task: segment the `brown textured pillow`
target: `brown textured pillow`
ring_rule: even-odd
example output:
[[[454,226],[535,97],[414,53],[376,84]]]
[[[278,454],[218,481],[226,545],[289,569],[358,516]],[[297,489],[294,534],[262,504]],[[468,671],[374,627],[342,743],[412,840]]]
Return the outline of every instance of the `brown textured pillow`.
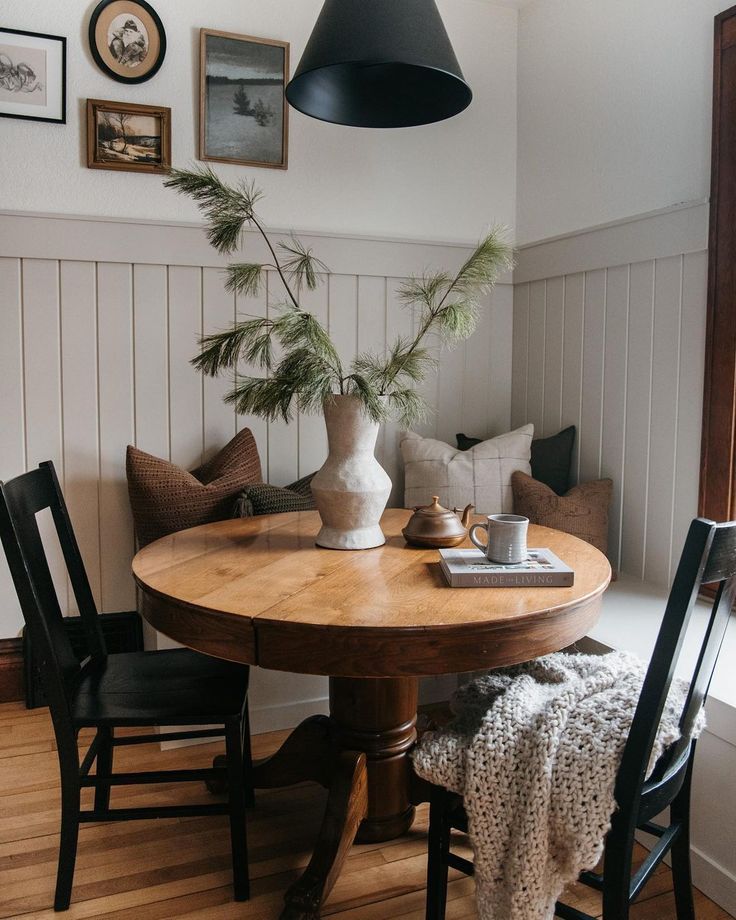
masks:
[[[586,482],[572,488],[565,495],[559,496],[548,486],[521,472],[512,473],[512,487],[514,502],[514,513],[528,517],[531,523],[553,528],[576,536],[606,553],[608,545],[608,521],[613,485],[612,480],[608,479]]]
[[[138,542],[141,547],[172,532],[205,523],[230,518],[235,497],[245,486],[262,481],[260,459],[255,441],[249,429],[243,429],[209,461],[191,472],[131,446],[127,448],[126,468],[130,500]]]

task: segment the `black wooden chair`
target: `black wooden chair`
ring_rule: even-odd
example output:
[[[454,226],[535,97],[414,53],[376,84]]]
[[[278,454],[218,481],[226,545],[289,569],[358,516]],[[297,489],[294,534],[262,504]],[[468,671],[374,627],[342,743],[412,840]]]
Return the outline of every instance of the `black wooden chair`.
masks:
[[[668,850],[671,856],[677,920],[695,920],[690,867],[690,795],[695,743],[688,740],[694,723],[705,700],[736,595],[736,522],[717,524],[702,518],[691,522],[651,661],[644,681],[616,779],[615,798],[618,806],[605,842],[604,873],[583,872],[579,880],[602,892],[603,908],[602,920],[628,920],[630,907]],[[648,762],[695,601],[702,585],[715,583],[715,596],[680,721],[682,737],[661,755],[650,778],[646,778]],[[448,866],[473,875],[473,863],[450,852],[450,834],[453,827],[467,834],[467,820],[461,797],[438,786],[431,790],[426,920],[445,920]],[[658,837],[656,844],[632,878],[632,858],[637,828]],[[595,920],[589,915],[558,902],[555,915],[566,920]],[[669,825],[654,824],[653,818],[669,806]]]
[[[252,799],[250,742],[247,703],[249,667],[227,663],[184,649],[107,655],[91,590],[53,464],[46,461],[39,468],[0,484],[0,534],[23,613],[41,664],[40,675],[53,722],[61,773],[61,835],[54,910],[66,910],[70,903],[80,822],[215,815],[229,815],[235,900],[246,900],[249,896],[245,807]],[[226,744],[226,767],[122,773],[112,773],[113,750],[117,746],[174,740],[223,736]],[[120,785],[201,781],[224,781],[228,784],[228,802],[194,805],[124,808],[110,808],[111,787]],[[69,642],[35,515],[46,509],[50,509],[86,635],[90,654],[80,663]],[[116,727],[191,726],[165,735],[155,733],[115,735]],[[84,727],[97,730],[81,763],[78,748],[78,732]],[[81,789],[94,787],[93,808],[81,810]],[[96,760],[96,772],[89,773]]]

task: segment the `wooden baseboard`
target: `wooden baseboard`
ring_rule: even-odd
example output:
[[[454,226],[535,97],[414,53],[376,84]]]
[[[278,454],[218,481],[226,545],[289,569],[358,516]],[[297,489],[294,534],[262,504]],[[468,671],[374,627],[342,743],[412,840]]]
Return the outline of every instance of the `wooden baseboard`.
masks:
[[[22,700],[24,699],[24,679],[22,641],[21,637],[20,638],[0,639],[0,703]]]

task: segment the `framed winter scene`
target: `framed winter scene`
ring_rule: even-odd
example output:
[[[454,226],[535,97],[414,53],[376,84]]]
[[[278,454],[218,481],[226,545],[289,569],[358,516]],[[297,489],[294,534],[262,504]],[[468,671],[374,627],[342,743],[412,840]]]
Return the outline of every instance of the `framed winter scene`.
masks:
[[[200,33],[200,159],[262,167],[286,169],[288,160],[288,107],[285,103],[284,92],[289,73],[289,43],[212,30],[202,29]]]
[[[87,165],[91,168],[157,173],[167,173],[171,166],[171,109],[164,107],[88,99],[87,104]]]
[[[0,28],[0,116],[47,122],[66,123],[66,37]]]

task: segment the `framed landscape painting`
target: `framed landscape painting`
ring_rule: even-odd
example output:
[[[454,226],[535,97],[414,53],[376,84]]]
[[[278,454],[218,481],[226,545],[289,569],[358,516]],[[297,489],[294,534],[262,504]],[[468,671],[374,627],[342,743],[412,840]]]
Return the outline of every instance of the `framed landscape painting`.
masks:
[[[0,116],[47,122],[66,123],[66,37],[0,28]]]
[[[288,107],[285,103],[284,92],[289,73],[289,43],[211,30],[201,29],[200,37],[200,159],[272,168],[287,168],[288,155]]]
[[[155,173],[166,173],[171,167],[171,108],[88,99],[87,104],[87,141],[88,167],[93,168]]]

